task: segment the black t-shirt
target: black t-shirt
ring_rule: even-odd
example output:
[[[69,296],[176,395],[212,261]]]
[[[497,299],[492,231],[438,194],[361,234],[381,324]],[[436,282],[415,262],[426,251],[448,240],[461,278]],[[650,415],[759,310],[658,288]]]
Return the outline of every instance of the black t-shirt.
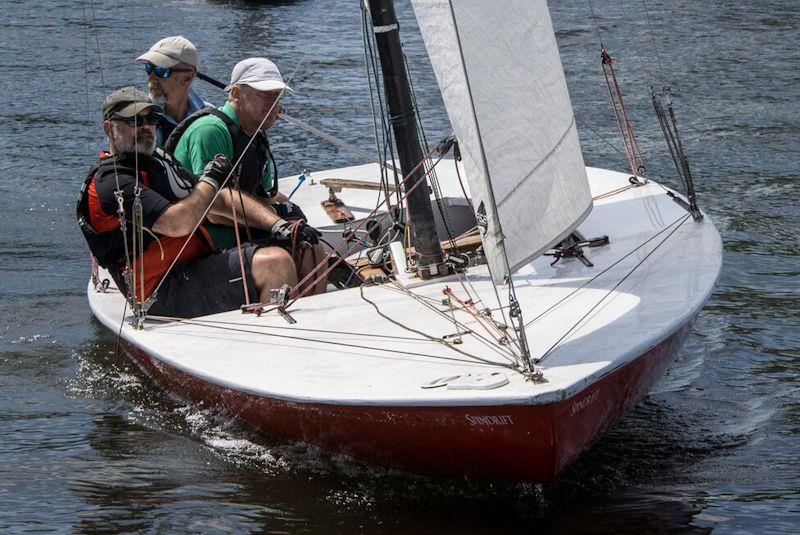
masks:
[[[141,189],[140,196],[142,205],[143,223],[146,227],[151,227],[168,207],[189,195],[197,182],[198,177],[180,166],[168,156],[163,156],[160,151],[151,156],[144,155],[124,154],[104,160],[93,179],[101,210],[108,215],[117,215],[117,200],[114,193],[118,189],[122,190],[124,210],[129,220],[132,216],[137,182],[136,177],[137,170],[139,175],[138,185]]]

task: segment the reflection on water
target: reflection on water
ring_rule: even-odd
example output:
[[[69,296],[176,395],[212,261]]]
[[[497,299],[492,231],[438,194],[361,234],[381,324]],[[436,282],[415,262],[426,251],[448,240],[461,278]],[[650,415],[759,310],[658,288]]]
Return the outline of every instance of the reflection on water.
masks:
[[[360,48],[360,13],[357,3],[333,1],[112,3],[64,0],[53,6],[8,1],[0,18],[4,129],[0,133],[0,193],[3,199],[0,268],[0,530],[199,532],[441,533],[556,532],[797,532],[800,431],[800,336],[797,286],[800,218],[797,208],[800,118],[795,31],[800,19],[795,1],[779,0],[753,7],[739,2],[648,2],[663,70],[673,90],[680,125],[700,194],[700,203],[724,234],[725,264],[719,287],[699,319],[681,357],[648,399],[633,410],[559,480],[547,488],[424,478],[373,467],[257,433],[216,410],[172,399],[117,353],[113,337],[90,318],[85,296],[88,257],[72,217],[77,188],[103,141],[97,109],[109,88],[145,80],[133,58],[162,36],[182,33],[198,44],[203,71],[224,81],[239,58],[267,54],[288,74],[303,60],[292,84],[298,91],[284,102],[289,112],[365,150],[371,150],[371,126]],[[584,1],[550,2],[587,164],[622,169],[625,164],[606,142],[618,143],[598,65],[597,32]],[[626,103],[652,175],[674,184],[672,166],[650,112],[638,53],[652,82],[662,82],[651,40],[627,38],[647,33],[639,2],[595,3],[605,44],[615,57]],[[446,116],[407,2],[398,2],[403,37],[429,140],[449,134]],[[343,151],[285,124],[270,133],[281,174],[359,163]],[[225,95],[198,82],[198,92],[218,103]],[[94,6],[95,30],[85,34],[84,20],[91,21]]]

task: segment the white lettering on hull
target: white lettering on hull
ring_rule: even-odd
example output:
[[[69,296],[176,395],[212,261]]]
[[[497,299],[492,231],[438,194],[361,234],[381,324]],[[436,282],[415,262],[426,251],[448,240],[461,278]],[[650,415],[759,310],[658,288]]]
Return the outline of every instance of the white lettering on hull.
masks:
[[[472,426],[499,426],[514,425],[513,418],[509,415],[495,415],[481,416],[465,415],[467,422]]]
[[[573,416],[579,412],[584,409],[589,405],[596,401],[599,395],[599,390],[596,390],[579,400],[573,403],[571,409],[571,416]]]

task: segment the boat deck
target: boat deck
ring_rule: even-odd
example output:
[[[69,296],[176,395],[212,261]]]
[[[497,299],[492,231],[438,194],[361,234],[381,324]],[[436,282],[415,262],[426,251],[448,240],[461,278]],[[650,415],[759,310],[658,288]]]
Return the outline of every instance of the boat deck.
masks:
[[[450,307],[441,304],[446,286],[462,301],[479,296],[496,318],[502,317],[486,266],[471,267],[467,273],[468,282],[451,277],[404,290],[391,285],[354,288],[300,299],[290,310],[294,326],[275,312],[257,317],[235,311],[186,321],[166,323],[147,320],[145,330],[135,331],[125,319],[121,337],[154,358],[202,380],[238,391],[290,401],[352,405],[430,406],[540,404],[566,399],[672,336],[693,318],[711,294],[721,266],[721,239],[709,219],[696,223],[653,182],[596,199],[591,213],[577,230],[587,238],[608,234],[611,244],[584,250],[595,267],[588,268],[576,259],[563,259],[551,267],[551,257],[539,257],[514,275],[516,292],[527,327],[526,334],[533,358],[547,355],[537,366],[547,381],[535,384],[513,369],[514,360],[507,349],[471,315],[459,308],[452,312],[460,325],[452,323]],[[319,205],[329,191],[318,182],[326,177],[379,181],[377,166],[373,164],[314,173],[293,198],[307,213],[311,226],[336,230]],[[89,301],[98,319],[115,332],[119,329],[125,299],[114,289],[99,294],[89,286]],[[601,196],[628,186],[628,174],[587,168],[593,197]],[[339,194],[357,218],[365,216],[376,205],[378,191],[348,189]],[[443,161],[436,169],[445,197],[463,197],[451,161]],[[423,388],[434,380],[465,374],[491,374],[471,385],[461,379],[461,387]],[[460,336],[462,344],[444,344],[441,338]],[[507,287],[499,286],[500,300],[507,305]],[[297,177],[286,177],[281,181],[293,188]],[[504,383],[484,390],[477,387],[493,382]]]

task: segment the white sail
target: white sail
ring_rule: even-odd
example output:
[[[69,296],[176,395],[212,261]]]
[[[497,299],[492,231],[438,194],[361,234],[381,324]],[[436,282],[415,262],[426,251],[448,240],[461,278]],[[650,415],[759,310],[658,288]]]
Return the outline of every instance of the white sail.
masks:
[[[487,258],[494,279],[501,283],[513,272],[563,239],[589,214],[592,202],[571,104],[546,0],[411,0],[453,128],[459,141],[466,175],[479,221],[485,223],[483,240]]]

